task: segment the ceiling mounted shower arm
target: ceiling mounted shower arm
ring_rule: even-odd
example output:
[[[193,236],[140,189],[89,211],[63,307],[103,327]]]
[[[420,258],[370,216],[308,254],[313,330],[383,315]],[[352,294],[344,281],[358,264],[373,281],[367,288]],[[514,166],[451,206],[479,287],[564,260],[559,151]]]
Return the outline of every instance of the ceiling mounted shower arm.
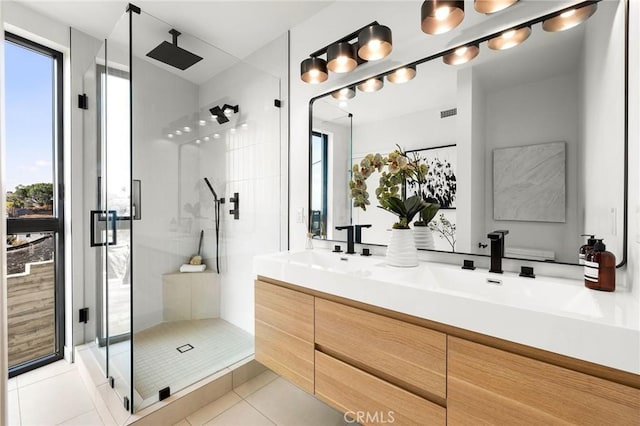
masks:
[[[178,38],[181,34],[181,32],[180,32],[175,29],[171,29],[169,32],[172,36],[172,42],[176,47],[178,44]]]

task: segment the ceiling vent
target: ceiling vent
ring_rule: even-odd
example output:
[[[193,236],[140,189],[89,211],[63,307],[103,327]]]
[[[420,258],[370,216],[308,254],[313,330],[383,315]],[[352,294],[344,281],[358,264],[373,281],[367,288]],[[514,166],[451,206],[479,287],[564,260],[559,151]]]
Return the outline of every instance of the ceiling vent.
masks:
[[[444,118],[457,115],[457,108],[451,108],[453,109],[444,110],[440,112],[441,118]]]

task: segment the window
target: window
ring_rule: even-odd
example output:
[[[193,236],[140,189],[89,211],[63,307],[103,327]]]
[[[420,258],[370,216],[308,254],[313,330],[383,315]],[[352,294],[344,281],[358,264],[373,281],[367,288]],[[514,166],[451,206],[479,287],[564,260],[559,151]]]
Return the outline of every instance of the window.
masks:
[[[310,232],[317,236],[326,236],[327,204],[328,172],[328,135],[313,131],[311,143],[311,179]]]
[[[64,339],[64,261],[63,202],[62,53],[12,34],[5,33],[5,77],[6,151],[7,271],[8,337],[9,376],[13,376],[62,358]]]

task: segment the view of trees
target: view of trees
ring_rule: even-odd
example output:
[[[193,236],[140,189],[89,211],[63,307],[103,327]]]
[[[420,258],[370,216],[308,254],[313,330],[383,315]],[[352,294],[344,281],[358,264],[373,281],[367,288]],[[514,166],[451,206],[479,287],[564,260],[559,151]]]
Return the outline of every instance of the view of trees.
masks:
[[[7,211],[9,216],[18,216],[18,209],[45,210],[51,210],[53,197],[53,183],[36,183],[28,185],[18,185],[13,192],[7,192],[6,200],[7,204]]]

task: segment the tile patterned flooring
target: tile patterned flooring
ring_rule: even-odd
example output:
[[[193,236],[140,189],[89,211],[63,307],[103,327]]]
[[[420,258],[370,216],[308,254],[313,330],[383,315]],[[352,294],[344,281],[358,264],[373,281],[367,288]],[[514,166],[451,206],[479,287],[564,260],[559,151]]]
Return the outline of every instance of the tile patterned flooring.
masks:
[[[175,426],[195,426],[206,425],[229,426],[330,426],[347,425],[342,414],[268,370],[186,417]],[[88,395],[76,366],[65,361],[60,361],[9,380],[9,426],[38,426],[61,425],[95,426],[112,425],[102,418]]]

